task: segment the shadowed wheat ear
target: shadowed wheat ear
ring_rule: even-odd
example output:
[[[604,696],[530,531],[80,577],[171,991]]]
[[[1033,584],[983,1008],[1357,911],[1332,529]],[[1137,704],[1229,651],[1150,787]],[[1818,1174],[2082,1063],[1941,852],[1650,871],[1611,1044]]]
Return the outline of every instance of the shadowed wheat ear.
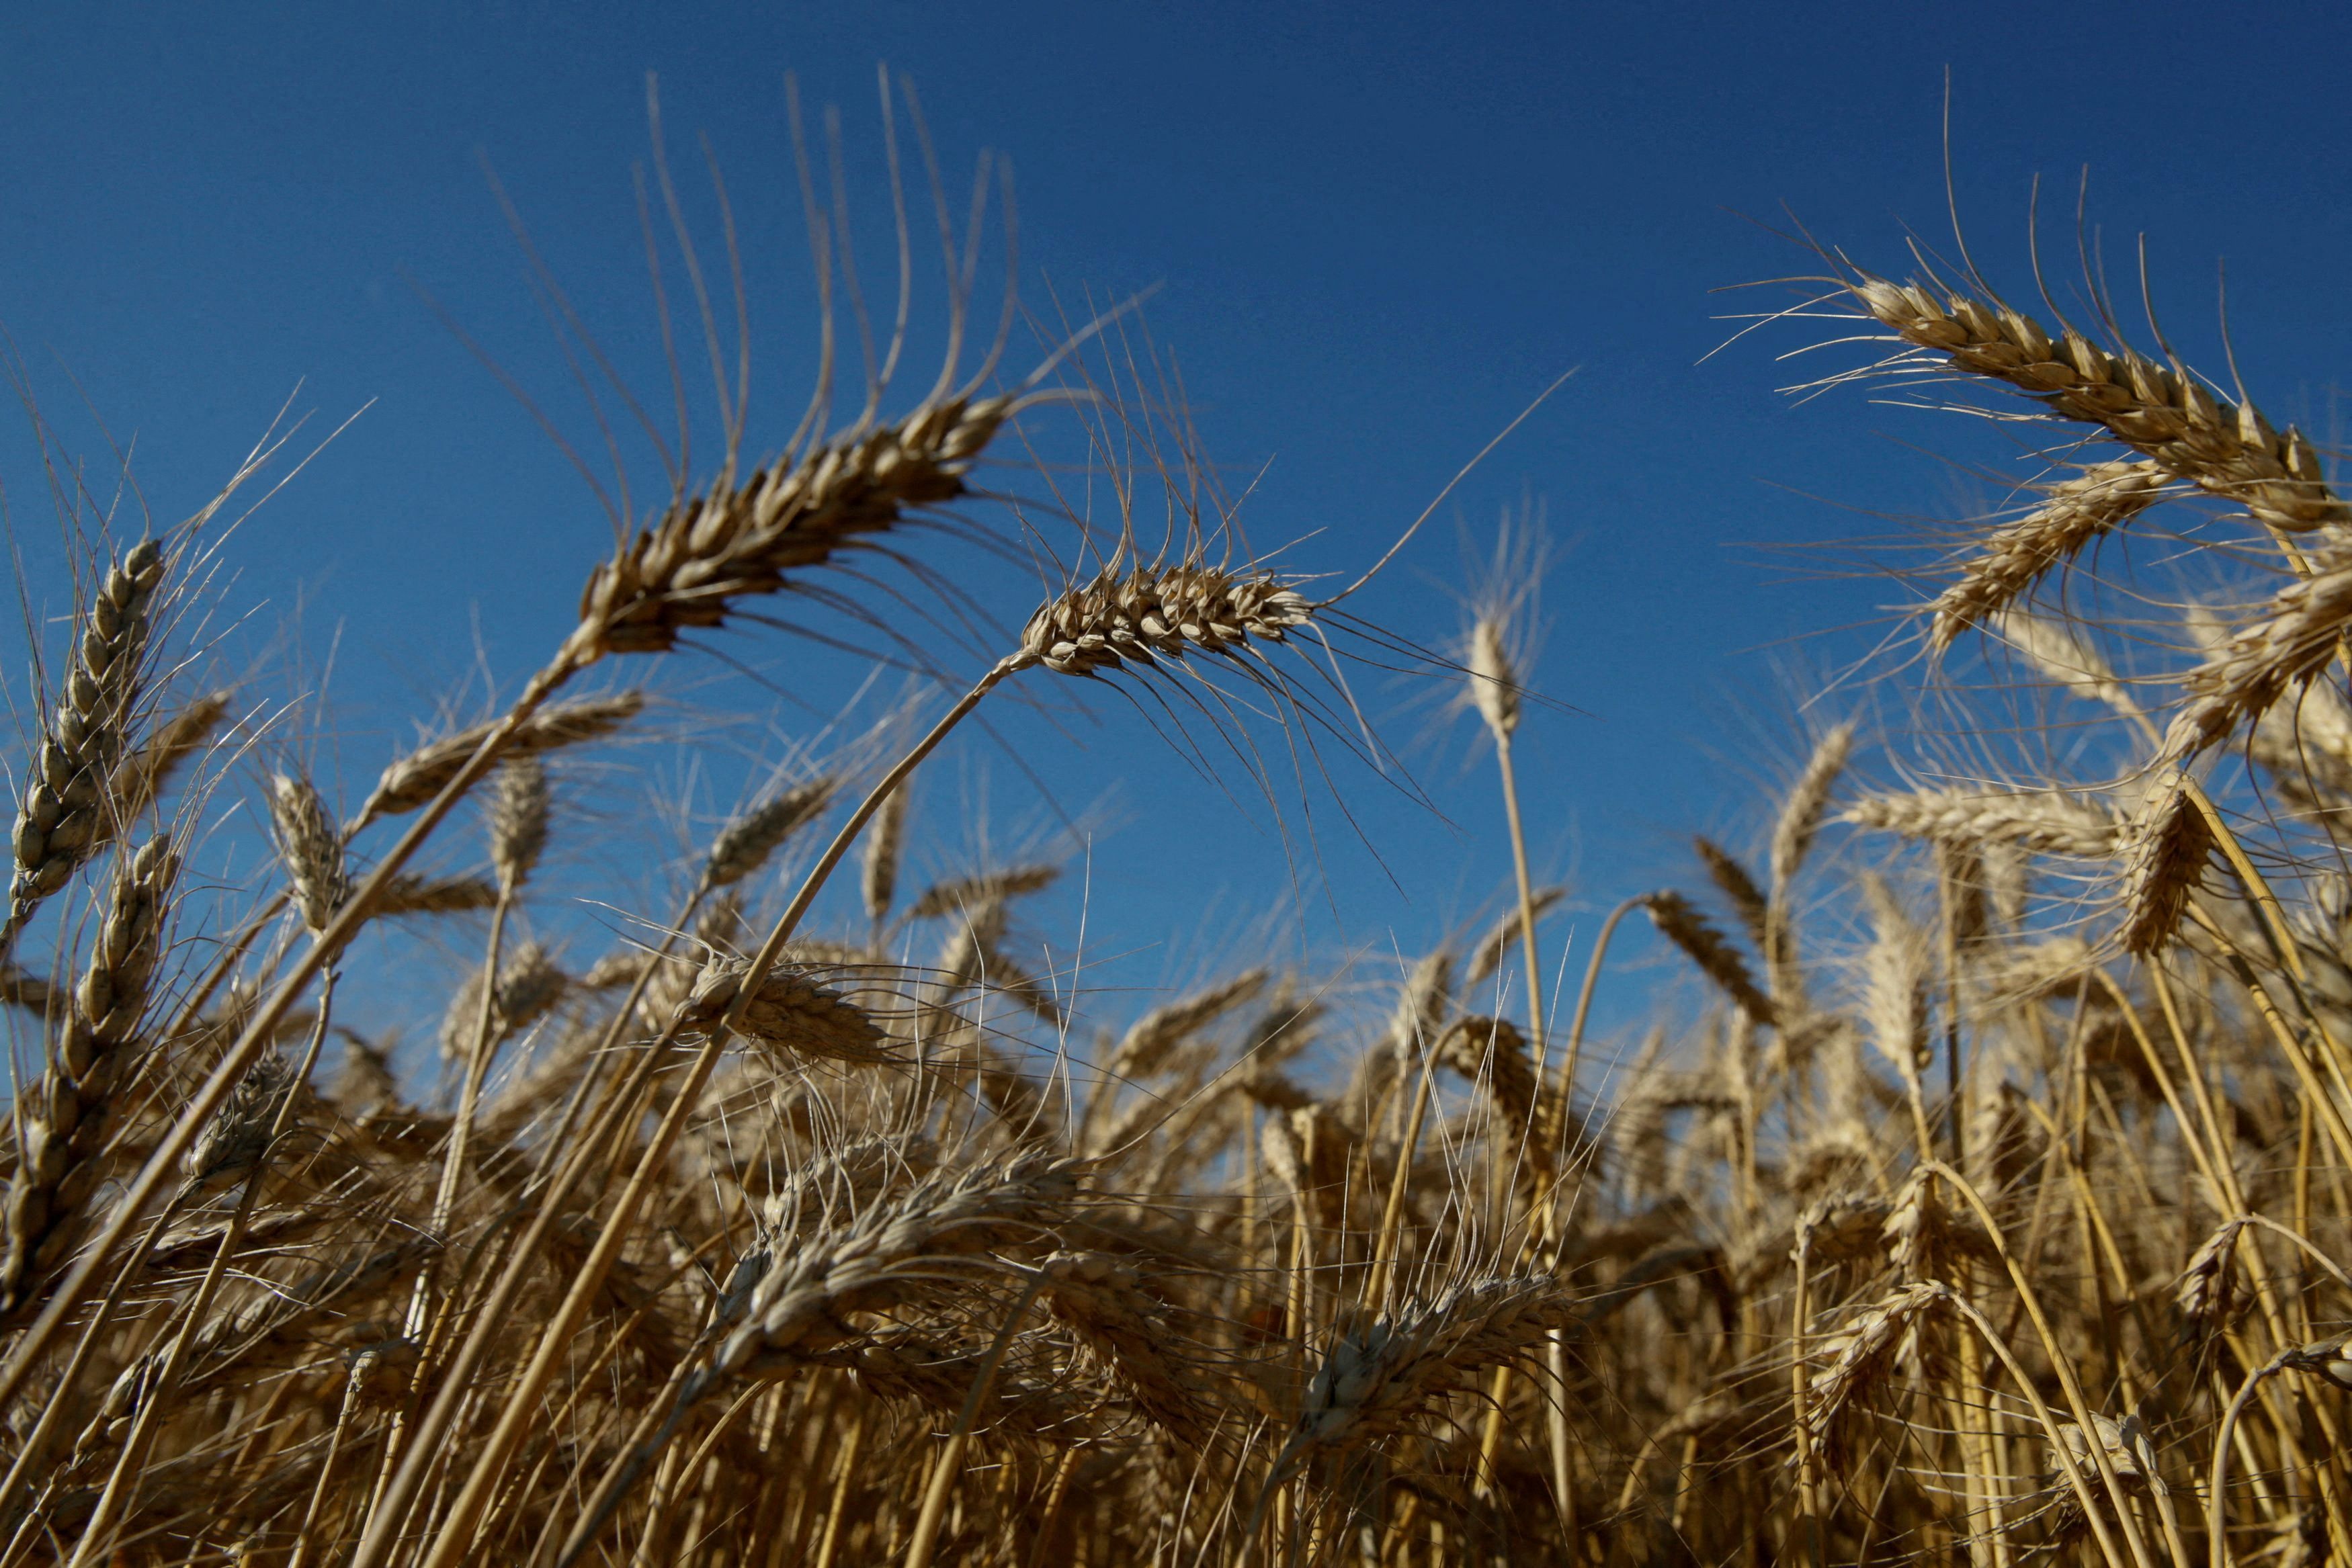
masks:
[[[509,898],[528,879],[545,850],[549,838],[551,800],[548,773],[538,755],[526,753],[510,757],[499,767],[488,816],[491,862],[501,892]]]
[[[1315,607],[1270,571],[1234,572],[1197,561],[1160,567],[1138,566],[1123,572],[1107,565],[1091,582],[1071,588],[1043,604],[1027,623],[1015,662],[1023,666],[1039,664],[1062,674],[1089,676],[1127,664],[1148,670],[1197,653],[1241,658],[1253,641],[1283,643],[1290,630],[1310,623]]]
[[[425,744],[387,767],[362,809],[354,827],[383,818],[415,811],[432,801],[463,769],[503,720],[476,726]],[[613,732],[640,714],[646,699],[642,692],[632,692],[545,704],[516,727],[502,751],[508,757],[547,751],[594,740]]]
[[[41,902],[57,891],[111,831],[107,819],[119,809],[110,789],[127,747],[127,734],[144,674],[153,596],[166,566],[162,546],[150,538],[136,545],[108,571],[84,615],[69,664],[23,789],[14,830],[15,869],[5,928],[0,930],[0,947],[5,947]]]
[[[1778,1017],[1772,1001],[1758,988],[1740,956],[1685,895],[1669,889],[1647,894],[1642,902],[1657,929],[1757,1022],[1769,1025]]]
[[[117,869],[104,916],[45,1071],[16,1106],[21,1148],[7,1196],[5,1249],[0,1251],[0,1317],[15,1315],[31,1302],[37,1275],[69,1244],[96,1173],[94,1163],[109,1124],[115,1090],[122,1082],[147,999],[149,980],[159,956],[167,899],[179,865],[168,838],[159,836],[122,861]]]
[[[592,574],[582,597],[579,625],[565,644],[565,653],[582,666],[610,654],[666,652],[688,629],[719,627],[738,599],[779,591],[792,574],[824,565],[867,536],[899,526],[910,513],[938,507],[968,494],[964,476],[1021,403],[1015,395],[975,399],[952,393],[933,398],[895,423],[860,430],[753,472],[740,483],[728,471],[706,492],[682,497]]]
[[[749,810],[727,824],[713,841],[703,876],[706,888],[731,886],[758,871],[790,836],[822,815],[838,789],[839,779],[824,774],[801,783]]]
[[[893,789],[880,805],[864,840],[861,859],[861,896],[870,921],[878,927],[887,918],[896,894],[898,878],[903,854],[911,792],[911,778]]]

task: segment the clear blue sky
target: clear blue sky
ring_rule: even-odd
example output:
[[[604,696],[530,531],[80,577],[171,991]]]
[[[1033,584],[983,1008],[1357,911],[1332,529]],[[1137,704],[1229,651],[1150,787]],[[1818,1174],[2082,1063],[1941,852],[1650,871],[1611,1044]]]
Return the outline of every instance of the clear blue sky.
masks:
[[[2214,269],[2227,257],[2239,364],[2273,416],[2326,426],[2333,375],[2352,360],[2341,290],[2351,229],[2341,89],[2352,12],[2322,5],[378,5],[15,7],[0,25],[0,315],[76,444],[99,455],[76,397],[139,443],[138,476],[161,515],[188,512],[292,391],[328,424],[373,399],[367,414],[247,528],[231,600],[299,632],[311,669],[335,649],[325,768],[354,793],[385,757],[391,728],[487,660],[510,684],[558,640],[606,527],[583,484],[410,288],[425,288],[535,392],[564,408],[562,374],[476,157],[485,152],[589,320],[639,371],[652,364],[629,171],[646,153],[643,78],[657,71],[682,169],[709,133],[748,225],[767,440],[782,436],[804,383],[807,305],[781,85],[793,70],[812,105],[840,102],[859,170],[873,166],[877,61],[912,77],[951,172],[991,147],[1017,171],[1026,286],[1115,297],[1152,284],[1151,332],[1180,354],[1211,448],[1241,465],[1269,462],[1250,517],[1261,540],[1324,530],[1302,559],[1336,570],[1369,560],[1535,392],[1572,365],[1582,372],[1463,487],[1364,608],[1425,640],[1453,632],[1461,520],[1483,532],[1506,501],[1541,497],[1560,545],[1538,685],[1581,714],[1537,714],[1524,742],[1538,857],[1591,908],[1660,880],[1693,881],[1685,834],[1752,829],[1757,789],[1793,762],[1786,685],[1851,660],[1870,633],[1802,634],[1869,621],[1894,591],[1749,549],[1887,531],[1868,511],[1938,513],[1966,500],[1938,454],[1983,455],[1971,432],[1843,393],[1801,406],[1777,393],[1800,332],[1769,334],[1700,363],[1750,298],[1711,290],[1808,269],[1783,213],[1864,261],[1899,270],[1905,225],[1947,235],[1940,120],[1950,69],[1957,192],[1980,262],[2025,295],[2024,210],[2037,172],[2061,254],[2081,169],[2113,252],[2147,233],[2158,293],[2191,356],[2215,365]],[[1051,767],[1072,810],[1117,802],[1097,863],[1097,942],[1139,948],[1139,980],[1190,977],[1177,939],[1223,941],[1288,890],[1279,842],[1182,770],[1143,728],[1107,706],[1108,730]],[[1404,711],[1386,726],[1453,818],[1442,822],[1361,779],[1350,794],[1411,900],[1342,832],[1325,839],[1335,902],[1311,901],[1309,941],[1414,947],[1502,888],[1508,865],[1486,774],[1465,769],[1471,733]],[[979,744],[940,770],[940,810],[986,796],[1006,842],[1036,810],[1019,774]],[[39,575],[55,533],[23,444],[0,445],[16,531]],[[775,671],[773,635],[747,632],[727,650]],[[1367,675],[1367,699],[1392,708],[1406,694]]]

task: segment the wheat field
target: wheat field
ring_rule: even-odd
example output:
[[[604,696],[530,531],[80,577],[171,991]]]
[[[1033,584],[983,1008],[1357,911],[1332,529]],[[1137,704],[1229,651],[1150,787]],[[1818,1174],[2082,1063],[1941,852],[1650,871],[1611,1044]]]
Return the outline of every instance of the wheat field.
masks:
[[[720,458],[618,526],[606,559],[540,564],[582,580],[578,622],[493,715],[427,726],[353,804],[304,768],[303,714],[257,703],[205,657],[236,506],[287,453],[274,438],[183,523],[89,517],[70,626],[28,671],[40,706],[16,780],[5,993],[16,1062],[0,1260],[0,1563],[1043,1565],[1855,1563],[2297,1564],[2352,1559],[2352,516],[2311,440],[2162,346],[2137,349],[2095,277],[2069,322],[1921,249],[1880,273],[1833,251],[1753,340],[1805,351],[1803,393],[1848,388],[1997,419],[2013,461],[1999,503],[1910,555],[1876,705],[1815,704],[1807,758],[1743,842],[1701,838],[1675,886],[1596,890],[1606,917],[1570,926],[1526,844],[1559,803],[1516,775],[1513,738],[1577,696],[1528,686],[1526,597],[1480,593],[1459,647],[1413,648],[1353,609],[1391,541],[1331,536],[1260,555],[1124,308],[1062,327],[1024,363],[958,262],[947,246],[948,346],[934,376],[908,370],[905,308],[863,380],[827,361],[798,429],[761,425],[723,352],[724,278],[687,247],[683,311],[711,333]],[[1389,971],[1245,968],[1126,1009],[1034,965],[1009,934],[1063,867],[997,861],[918,887],[924,767],[961,726],[1038,691],[1095,706],[1138,758],[1280,798],[1339,757],[1388,762],[1360,673],[1400,668],[1475,716],[1510,830],[1503,919]],[[919,656],[928,695],[770,787],[683,855],[637,820],[576,810],[575,784],[650,720],[667,668],[771,629],[785,598]],[[1594,997],[1633,923],[1681,956],[1645,1026],[1595,1028]],[[562,919],[540,873],[549,852],[649,872],[604,889],[606,951],[542,940]],[[1034,598],[967,605],[950,587],[970,550],[1034,567]],[[438,1076],[389,1060],[394,1006],[437,1019]],[[1765,353],[1731,352],[1719,373],[1772,384]],[[1087,453],[1076,468],[1034,455],[1056,426]],[[256,853],[212,828],[240,800]]]

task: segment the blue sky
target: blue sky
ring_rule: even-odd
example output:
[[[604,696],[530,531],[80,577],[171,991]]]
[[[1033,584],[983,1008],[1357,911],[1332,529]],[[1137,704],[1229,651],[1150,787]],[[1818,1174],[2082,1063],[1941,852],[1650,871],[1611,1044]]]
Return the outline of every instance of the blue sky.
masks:
[[[743,220],[755,311],[754,448],[788,430],[807,375],[809,303],[781,81],[793,71],[811,107],[841,103],[856,199],[881,212],[873,71],[884,60],[915,82],[953,184],[987,147],[1016,171],[1024,294],[1114,299],[1150,287],[1149,329],[1180,361],[1208,446],[1255,480],[1253,537],[1299,538],[1301,564],[1338,571],[1368,562],[1538,390],[1573,366],[1580,373],[1459,489],[1361,608],[1424,642],[1453,635],[1465,550],[1509,503],[1539,497],[1558,543],[1538,686],[1579,711],[1536,714],[1522,744],[1537,858],[1591,910],[1660,881],[1694,882],[1686,834],[1753,835],[1759,797],[1799,754],[1793,692],[1864,653],[1894,584],[1822,574],[1801,545],[1893,531],[1880,517],[1981,505],[1947,459],[1996,455],[1980,433],[1843,393],[1801,405],[1780,394],[1801,328],[1760,335],[1712,358],[1735,312],[1790,295],[1719,289],[1812,269],[1790,225],[1896,271],[1906,225],[1944,241],[1943,100],[1950,71],[1955,190],[1979,261],[2029,298],[2024,214],[2042,174],[2046,242],[2065,256],[2080,172],[2113,256],[2146,233],[2158,296],[2191,359],[2217,366],[2216,266],[2226,258],[2238,364],[2267,411],[2327,434],[2332,378],[2351,358],[2340,294],[2348,229],[2340,88],[2352,15],[2329,6],[1901,5],[395,5],[17,7],[0,26],[0,315],[69,442],[98,460],[97,419],[138,439],[137,476],[160,516],[191,511],[293,392],[318,429],[370,411],[246,528],[232,589],[257,651],[283,630],[311,676],[332,664],[311,753],[354,800],[405,722],[485,664],[509,687],[557,642],[607,525],[553,446],[419,298],[425,292],[580,434],[583,427],[481,168],[485,154],[583,313],[632,374],[660,391],[630,177],[646,154],[644,76],[658,72],[675,155],[690,177],[708,133]],[[1235,955],[1293,887],[1280,838],[1193,778],[1119,707],[1096,704],[1106,725],[1065,756],[1048,727],[1013,714],[1005,733],[1052,775],[1063,807],[1099,821],[1089,939],[1138,984],[1195,978],[1202,953]],[[1367,672],[1360,690],[1446,816],[1360,778],[1349,794],[1386,868],[1325,817],[1318,886],[1294,926],[1315,949],[1415,947],[1493,900],[1508,879],[1506,843],[1467,723],[1434,727],[1403,687]],[[940,818],[985,803],[1000,850],[1051,814],[999,750],[975,739],[934,770]],[[11,438],[0,463],[35,601],[56,605],[55,533],[26,444]],[[772,760],[807,719],[780,707],[716,740],[698,809],[724,810],[748,761]],[[838,695],[837,669],[754,630],[720,645],[815,701]],[[683,750],[636,754],[655,787],[691,777]],[[730,703],[725,662],[705,656],[680,674]],[[982,845],[942,837],[940,862]]]

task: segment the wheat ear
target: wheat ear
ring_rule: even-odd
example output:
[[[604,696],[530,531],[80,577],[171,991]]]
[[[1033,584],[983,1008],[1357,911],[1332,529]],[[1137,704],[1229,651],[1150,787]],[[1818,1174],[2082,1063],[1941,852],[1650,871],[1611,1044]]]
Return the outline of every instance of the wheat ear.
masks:
[[[2000,302],[1862,275],[1850,290],[1868,314],[1916,347],[1944,356],[1958,370],[2012,384],[2064,419],[2094,424],[2155,463],[2165,473],[2246,508],[2259,522],[2280,529],[2304,531],[2352,518],[2352,512],[2326,484],[2315,448],[2293,426],[2282,434],[2252,405],[2215,397],[2190,371],[2161,364],[2124,346],[2110,352],[2069,327],[2054,340],[2034,319]]]
[[[432,801],[469,764],[483,743],[504,720],[475,726],[425,744],[386,767],[357,819],[360,824],[414,811]],[[502,757],[537,753],[584,743],[612,733],[643,712],[645,694],[633,691],[611,695],[543,704],[515,727],[501,749]]]
[[[2066,479],[2041,487],[2042,502],[2029,513],[1996,527],[1977,545],[1977,552],[1929,607],[1929,646],[1947,650],[1967,629],[1985,624],[2024,595],[2045,575],[2069,561],[2097,538],[2119,529],[2163,498],[2170,478],[2165,468],[2148,460],[2098,463]]]
[[[705,493],[682,497],[592,574],[581,601],[580,622],[565,647],[583,665],[610,653],[665,652],[688,629],[720,626],[737,599],[779,591],[790,575],[823,565],[866,537],[898,526],[910,512],[935,508],[968,494],[964,476],[1018,405],[1011,396],[971,400],[951,396],[928,402],[897,423],[858,432],[753,472],[740,484],[728,473]]]
[[[760,870],[790,836],[822,815],[837,791],[840,780],[829,775],[808,779],[748,810],[725,826],[712,841],[703,879],[711,889],[733,885]]]
[[[2125,827],[2115,814],[2084,800],[2057,791],[1974,791],[1932,788],[1906,794],[1865,797],[1848,809],[1842,819],[1857,825],[1965,849],[1990,842],[2011,843],[2038,853],[2096,860],[2107,859],[2118,851]]]
[[[1693,963],[1758,1022],[1770,1025],[1776,1019],[1773,1001],[1757,987],[1744,960],[1685,896],[1669,889],[1647,894],[1643,903],[1657,929],[1689,957]]]
[[[0,1317],[13,1317],[30,1304],[37,1278],[77,1234],[76,1216],[97,1176],[96,1161],[146,1002],[150,977],[159,956],[167,898],[179,864],[167,837],[157,836],[118,866],[105,915],[46,1069],[17,1107],[21,1141],[16,1170],[8,1188],[5,1250],[0,1250]]]
[[[21,796],[14,831],[15,870],[3,948],[43,900],[53,894],[110,832],[106,819],[118,808],[109,790],[127,746],[127,732],[144,671],[152,597],[166,567],[161,545],[145,539],[109,570],[84,616],[72,659]]]

